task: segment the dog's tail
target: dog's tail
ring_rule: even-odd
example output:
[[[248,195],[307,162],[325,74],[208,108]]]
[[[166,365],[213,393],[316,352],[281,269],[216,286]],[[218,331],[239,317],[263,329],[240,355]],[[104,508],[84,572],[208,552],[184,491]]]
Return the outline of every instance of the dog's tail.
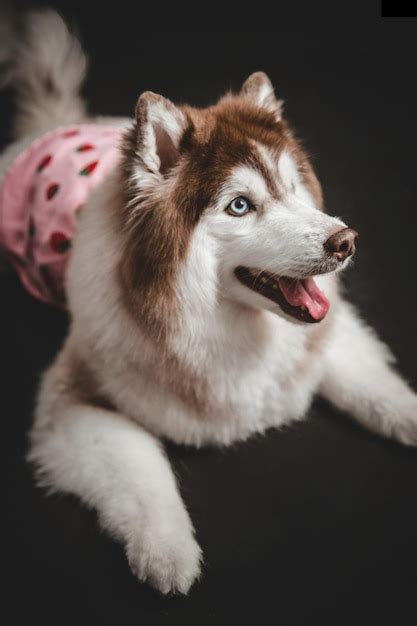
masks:
[[[25,14],[21,28],[10,28],[11,20],[6,20],[1,29],[6,30],[5,23],[9,23],[8,33],[0,33],[0,61],[5,69],[2,83],[11,82],[17,91],[17,111],[15,121],[15,137],[20,137],[32,132],[43,132],[57,125],[79,122],[86,118],[85,106],[80,94],[80,90],[87,68],[87,59],[77,38],[70,32],[62,18],[53,10],[40,10]]]

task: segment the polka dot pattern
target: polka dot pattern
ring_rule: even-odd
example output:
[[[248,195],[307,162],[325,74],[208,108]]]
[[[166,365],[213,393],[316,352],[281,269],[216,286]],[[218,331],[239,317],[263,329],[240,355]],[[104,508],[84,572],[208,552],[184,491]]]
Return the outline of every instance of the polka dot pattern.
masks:
[[[67,128],[58,128],[35,140],[12,164],[4,180],[0,182],[0,204],[2,216],[0,237],[11,257],[23,283],[31,293],[40,299],[61,306],[65,292],[64,276],[71,250],[73,234],[77,227],[79,215],[87,204],[90,191],[96,187],[120,160],[120,147],[123,129],[99,124],[81,124]]]
[[[98,160],[91,162],[81,169],[79,173],[82,176],[88,176],[92,174],[96,168],[99,162]]]
[[[76,151],[79,152],[85,152],[89,151],[94,150],[94,148],[93,144],[87,143],[83,144],[82,144],[76,148]]]
[[[59,190],[60,186],[56,183],[51,183],[47,188],[46,192],[46,196],[47,200],[50,200],[55,197]]]
[[[44,156],[37,166],[36,171],[39,173],[43,171],[51,162],[52,160],[52,155],[48,154],[49,155]]]
[[[69,250],[71,246],[71,242],[64,233],[60,232],[53,232],[50,238],[50,243],[52,250],[60,254],[64,254]]]

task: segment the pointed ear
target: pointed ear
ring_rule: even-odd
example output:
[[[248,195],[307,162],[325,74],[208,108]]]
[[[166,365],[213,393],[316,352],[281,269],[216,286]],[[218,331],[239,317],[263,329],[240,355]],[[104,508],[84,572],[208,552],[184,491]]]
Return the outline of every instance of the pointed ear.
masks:
[[[143,93],[138,100],[136,108],[137,136],[137,153],[148,169],[154,173],[164,174],[175,165],[179,157],[179,144],[187,125],[187,119],[184,113],[169,100],[155,93],[149,91]]]
[[[275,114],[277,121],[281,119],[283,101],[277,99],[275,95],[273,86],[267,75],[263,72],[255,72],[249,76],[242,86],[240,94],[243,98],[252,104]]]

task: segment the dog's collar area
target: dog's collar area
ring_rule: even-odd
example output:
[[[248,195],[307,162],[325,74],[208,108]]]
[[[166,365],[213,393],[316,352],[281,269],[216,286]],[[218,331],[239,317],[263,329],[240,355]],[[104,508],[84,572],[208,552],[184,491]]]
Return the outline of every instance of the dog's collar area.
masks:
[[[312,277],[300,279],[285,277],[279,277],[272,273],[242,266],[238,266],[235,270],[235,275],[242,284],[279,305],[284,313],[293,317],[299,321],[310,323],[320,322],[326,315],[330,306],[329,300],[319,288]]]

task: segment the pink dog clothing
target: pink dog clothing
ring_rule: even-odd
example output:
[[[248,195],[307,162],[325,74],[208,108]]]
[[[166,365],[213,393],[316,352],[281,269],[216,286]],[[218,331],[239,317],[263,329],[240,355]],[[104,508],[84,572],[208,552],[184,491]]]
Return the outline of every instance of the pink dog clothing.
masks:
[[[13,161],[0,185],[0,246],[5,250],[16,269],[22,282],[32,295],[46,302],[61,306],[65,305],[65,272],[72,240],[76,225],[76,215],[84,206],[92,189],[96,187],[114,167],[120,158],[120,146],[123,129],[99,124],[83,124],[65,128],[57,128],[36,140]]]

